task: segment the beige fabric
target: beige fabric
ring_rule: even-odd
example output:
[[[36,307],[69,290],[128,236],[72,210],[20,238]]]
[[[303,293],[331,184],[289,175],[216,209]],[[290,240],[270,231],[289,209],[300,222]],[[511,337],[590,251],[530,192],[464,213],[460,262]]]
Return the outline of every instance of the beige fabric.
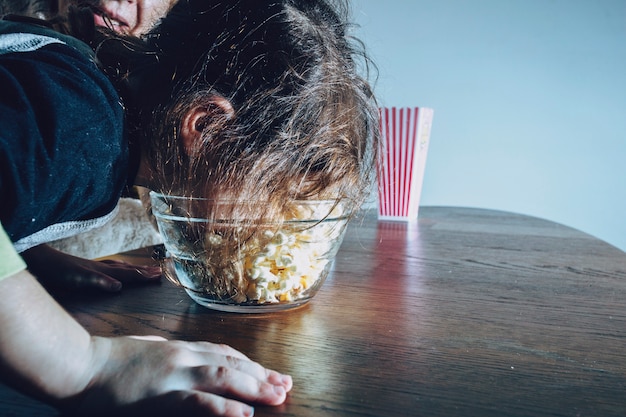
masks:
[[[118,214],[104,226],[69,238],[59,240],[49,243],[50,246],[67,253],[84,258],[93,259],[131,250],[162,243],[160,236],[148,216],[140,200],[131,198],[121,198],[118,207]]]

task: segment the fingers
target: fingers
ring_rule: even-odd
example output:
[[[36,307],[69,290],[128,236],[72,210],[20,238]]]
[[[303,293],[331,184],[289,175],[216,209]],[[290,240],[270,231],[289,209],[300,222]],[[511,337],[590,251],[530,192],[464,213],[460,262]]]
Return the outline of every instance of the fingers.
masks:
[[[119,292],[124,284],[160,282],[161,272],[160,267],[152,266],[138,266],[116,261],[103,261],[99,262],[83,261],[83,267],[77,267],[75,271],[70,271],[66,272],[59,277],[59,281],[64,281],[68,287],[79,289],[91,289],[102,290],[108,292]]]
[[[148,266],[138,266],[115,261],[102,261],[90,265],[89,269],[82,274],[76,274],[72,277],[75,288],[85,288],[98,289],[110,292],[119,292],[122,288],[123,284],[128,284],[158,282],[160,281],[161,272],[160,267]]]
[[[192,379],[196,382],[198,390],[223,396],[230,398],[236,398],[248,402],[260,403],[268,405],[277,405],[281,404],[285,401],[287,394],[287,389],[283,384],[276,385],[268,381],[267,375],[261,378],[258,377],[255,372],[248,369],[238,369],[234,367],[209,365],[192,368]],[[243,366],[239,368],[247,368],[247,366]]]
[[[63,282],[64,282],[66,287],[78,289],[97,289],[109,292],[116,292],[120,291],[122,287],[122,283],[114,278],[105,274],[91,271],[92,272],[76,273],[68,273],[58,279]]]
[[[168,342],[172,346],[176,346],[177,352],[176,358],[177,366],[183,366],[187,375],[183,380],[191,381],[185,386],[193,389],[238,399],[249,402],[256,402],[271,405],[277,405],[284,402],[293,385],[291,377],[266,368],[250,359],[239,351],[227,345],[204,342],[193,342],[174,341]],[[161,338],[148,338],[148,340],[164,340]]]
[[[155,282],[159,281],[161,277],[161,268],[158,266],[149,266],[133,265],[122,262],[111,260],[104,260],[99,262],[100,266],[98,268],[99,271],[113,277],[123,283],[132,283]]]
[[[194,367],[189,367],[190,377],[194,384],[194,389],[226,396],[230,398],[236,398],[248,402],[256,402],[271,405],[281,404],[285,401],[287,393],[293,386],[291,377],[266,368],[242,355],[234,349],[219,345],[207,346],[210,351],[201,354],[204,363]],[[223,352],[234,353],[236,355],[223,354]]]
[[[187,417],[206,417],[210,416],[231,417],[250,417],[254,415],[254,408],[247,404],[234,400],[225,398],[214,394],[198,391],[172,391],[134,404],[121,411],[116,415],[125,416],[150,415],[152,417],[180,415]]]
[[[287,393],[292,388],[293,384],[291,377],[266,368],[251,360],[245,355],[239,351],[227,345],[207,342],[194,342],[172,341],[171,343],[178,345],[180,348],[194,352],[197,354],[196,358],[187,362],[187,366],[200,368],[205,365],[209,364],[214,367],[232,368],[233,369],[255,378],[256,380],[266,382],[275,386],[282,386]],[[201,373],[194,376],[203,376]]]
[[[255,362],[239,351],[227,345],[204,342],[193,342],[195,343],[179,342],[182,343],[187,343],[187,348],[203,355],[202,360],[206,363],[210,362],[216,365],[233,368],[253,376],[259,380],[264,380],[271,384],[276,385],[283,386],[287,392],[291,389],[293,384],[290,376],[284,375],[272,370],[267,369]]]
[[[227,417],[250,417],[254,415],[254,408],[247,404],[238,401],[225,398],[214,394],[197,392],[187,393],[187,397],[183,400],[184,408],[189,408],[189,414],[184,415],[204,415],[204,411],[208,410],[215,415]]]

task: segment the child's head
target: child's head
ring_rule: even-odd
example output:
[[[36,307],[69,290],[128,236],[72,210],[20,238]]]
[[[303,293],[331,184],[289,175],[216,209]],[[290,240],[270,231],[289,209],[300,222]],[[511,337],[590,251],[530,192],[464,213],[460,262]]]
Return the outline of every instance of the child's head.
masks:
[[[269,2],[254,0],[180,0],[163,20],[143,38],[145,45],[120,48],[118,41],[106,41],[100,45],[99,56],[108,72],[120,72],[131,93],[126,98],[132,137],[138,141],[153,166],[155,187],[161,192],[208,197],[226,196],[239,201],[258,200],[267,215],[279,212],[285,203],[298,199],[341,199],[359,204],[368,193],[378,140],[378,110],[369,85],[359,72],[366,70],[367,61],[357,48],[359,44],[349,37],[343,7],[333,7],[327,0],[280,0]],[[124,65],[119,64],[120,50],[125,50]]]

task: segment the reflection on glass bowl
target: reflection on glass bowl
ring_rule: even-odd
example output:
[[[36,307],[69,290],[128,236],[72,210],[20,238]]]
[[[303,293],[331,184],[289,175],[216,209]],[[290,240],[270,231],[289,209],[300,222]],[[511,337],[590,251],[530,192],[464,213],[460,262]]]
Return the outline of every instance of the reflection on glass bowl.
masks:
[[[287,309],[302,305],[311,299],[322,285],[330,271],[335,256],[343,240],[350,211],[345,205],[330,200],[296,201],[280,223],[248,221],[233,202],[167,195],[151,192],[152,210],[157,222],[167,253],[163,266],[165,276],[185,289],[191,298],[201,305],[217,310],[239,312],[261,312]]]

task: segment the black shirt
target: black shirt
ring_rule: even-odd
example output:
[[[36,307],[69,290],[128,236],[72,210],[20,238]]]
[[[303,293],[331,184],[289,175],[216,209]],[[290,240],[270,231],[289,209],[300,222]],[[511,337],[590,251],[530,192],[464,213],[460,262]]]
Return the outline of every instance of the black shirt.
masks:
[[[115,208],[122,191],[128,182],[129,151],[123,128],[123,109],[117,92],[95,63],[88,46],[44,27],[21,23],[0,21],[0,222],[14,243],[49,226],[70,221],[81,221],[104,216]]]

